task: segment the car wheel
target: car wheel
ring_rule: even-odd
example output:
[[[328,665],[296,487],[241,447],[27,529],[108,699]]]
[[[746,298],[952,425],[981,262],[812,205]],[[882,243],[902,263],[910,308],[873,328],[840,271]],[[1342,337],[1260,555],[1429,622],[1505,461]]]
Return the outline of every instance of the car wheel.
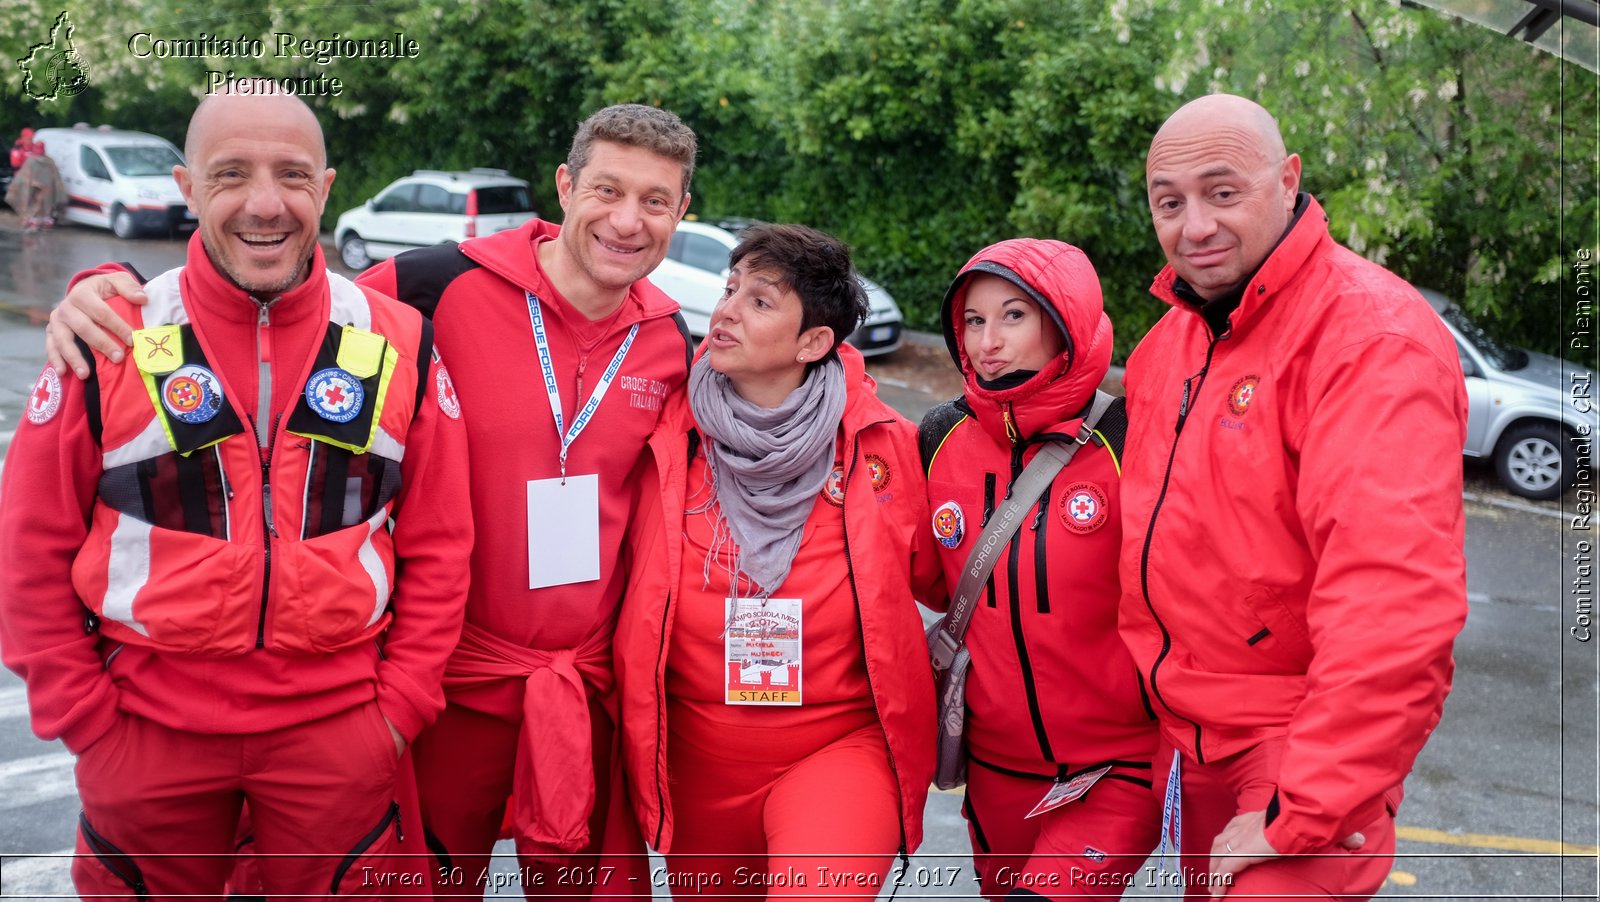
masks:
[[[1496,472],[1503,485],[1513,493],[1530,499],[1543,500],[1555,499],[1569,486],[1576,470],[1576,456],[1561,427],[1551,422],[1530,422],[1513,427],[1499,441],[1494,456]]]
[[[373,265],[373,261],[368,255],[365,241],[357,234],[351,231],[339,243],[339,248],[341,259],[345,266],[353,270],[363,270]]]
[[[128,239],[135,237],[138,231],[133,215],[119,204],[113,207],[111,218],[111,225],[113,233],[119,238]]]

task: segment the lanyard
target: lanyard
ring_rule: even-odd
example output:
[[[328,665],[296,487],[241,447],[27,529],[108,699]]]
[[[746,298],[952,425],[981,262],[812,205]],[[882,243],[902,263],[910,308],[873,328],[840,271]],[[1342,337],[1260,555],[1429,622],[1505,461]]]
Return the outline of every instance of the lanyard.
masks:
[[[1157,851],[1159,872],[1167,875],[1166,862],[1166,854],[1168,847],[1172,849],[1179,862],[1178,871],[1180,883],[1183,879],[1181,836],[1181,783],[1180,754],[1175,748],[1167,782],[1164,800],[1160,842]]]
[[[558,436],[561,442],[560,455],[561,477],[564,483],[566,475],[566,461],[570,447],[592,418],[601,401],[608,390],[628,353],[639,329],[639,323],[633,324],[627,336],[596,385],[588,401],[576,415],[570,428],[564,428],[561,399],[555,376],[539,299],[531,292],[525,292],[539,361]]]

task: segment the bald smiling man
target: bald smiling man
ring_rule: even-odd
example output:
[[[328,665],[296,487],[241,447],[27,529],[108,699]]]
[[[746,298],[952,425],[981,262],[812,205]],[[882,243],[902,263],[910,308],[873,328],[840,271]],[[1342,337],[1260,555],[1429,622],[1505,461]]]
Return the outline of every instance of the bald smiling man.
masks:
[[[1190,898],[1213,896],[1366,898],[1378,889],[1390,869],[1401,784],[1440,716],[1453,671],[1451,648],[1466,616],[1460,450],[1465,439],[1466,399],[1456,351],[1442,324],[1411,285],[1333,242],[1318,201],[1300,191],[1301,160],[1287,151],[1273,116],[1247,98],[1213,94],[1173,113],[1152,140],[1145,173],[1154,229],[1168,261],[1151,288],[1170,308],[1129,359],[1126,378],[1130,430],[1123,465],[1122,633],[1142,673],[1162,727],[1156,790],[1177,807],[1164,824],[1167,841],[1181,845]]]
[[[248,801],[265,888],[282,895],[369,895],[380,891],[371,866],[399,843],[395,781],[402,750],[445,707],[440,676],[462,627],[472,535],[465,466],[466,438],[427,324],[415,310],[326,272],[316,231],[332,178],[316,117],[298,98],[261,91],[210,96],[196,109],[176,179],[199,222],[185,265],[149,281],[145,306],[109,301],[133,331],[132,349],[118,361],[94,353],[84,383],[45,367],[7,456],[0,501],[0,640],[5,664],[26,679],[34,732],[73,751],[82,806],[72,879],[81,895],[220,896],[242,805]]]

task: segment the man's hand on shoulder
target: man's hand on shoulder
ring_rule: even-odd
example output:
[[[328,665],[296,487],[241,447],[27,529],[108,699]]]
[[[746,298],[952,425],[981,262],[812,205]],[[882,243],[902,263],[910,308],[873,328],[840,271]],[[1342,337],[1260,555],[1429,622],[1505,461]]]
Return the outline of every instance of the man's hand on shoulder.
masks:
[[[78,282],[52,312],[46,328],[45,350],[49,362],[59,373],[69,368],[81,380],[89,376],[88,362],[75,343],[74,338],[82,338],[93,350],[101,352],[114,361],[120,361],[124,351],[132,343],[132,328],[106,303],[106,299],[119,296],[136,305],[142,305],[148,301],[143,288],[135,278],[126,272],[92,274]]]

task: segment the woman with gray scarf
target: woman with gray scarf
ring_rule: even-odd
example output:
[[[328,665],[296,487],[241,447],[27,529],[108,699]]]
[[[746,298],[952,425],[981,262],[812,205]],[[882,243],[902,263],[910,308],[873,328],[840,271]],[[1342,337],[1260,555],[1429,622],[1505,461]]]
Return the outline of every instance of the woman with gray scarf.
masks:
[[[649,842],[666,857],[673,893],[765,898],[767,891],[844,898],[875,897],[896,854],[908,854],[920,843],[922,810],[932,770],[933,686],[915,597],[943,603],[943,583],[931,535],[914,427],[878,399],[858,352],[842,342],[867,312],[865,296],[843,244],[803,225],[752,227],[732,254],[728,285],[683,392],[667,400],[641,469],[639,506],[630,526],[630,581],[615,645],[625,755],[634,810]]]

